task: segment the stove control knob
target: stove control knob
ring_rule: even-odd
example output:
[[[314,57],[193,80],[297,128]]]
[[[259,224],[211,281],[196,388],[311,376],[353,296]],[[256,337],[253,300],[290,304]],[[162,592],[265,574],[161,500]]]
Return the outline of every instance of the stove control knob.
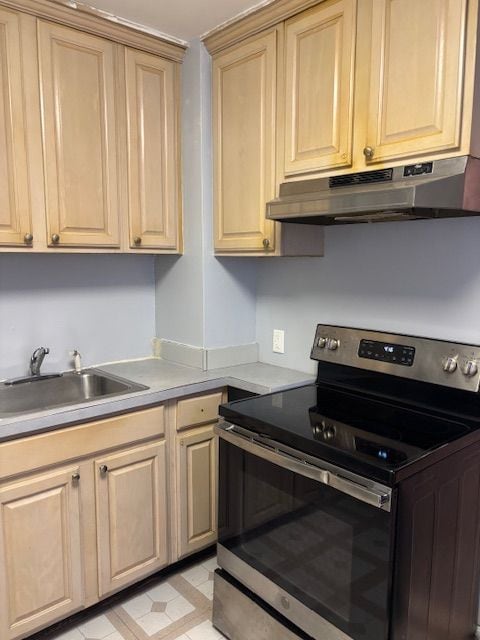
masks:
[[[338,349],[339,345],[340,344],[338,339],[333,338],[329,338],[327,341],[326,345],[328,350],[333,351],[337,349]]]
[[[324,426],[323,430],[322,431],[324,440],[326,441],[330,441],[334,439],[336,434],[336,430],[334,426]]]
[[[465,376],[472,377],[476,375],[478,371],[478,367],[477,362],[473,360],[469,360],[462,366],[462,370]]]
[[[452,357],[448,357],[444,360],[443,365],[443,370],[448,373],[453,373],[456,371],[457,367],[457,362],[456,358]]]
[[[327,338],[323,337],[319,337],[317,343],[317,347],[324,349],[327,343]]]

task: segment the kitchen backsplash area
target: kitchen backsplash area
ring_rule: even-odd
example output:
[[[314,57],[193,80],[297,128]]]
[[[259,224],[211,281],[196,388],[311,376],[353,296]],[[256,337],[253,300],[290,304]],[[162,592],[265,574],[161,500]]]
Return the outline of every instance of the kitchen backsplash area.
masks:
[[[316,323],[337,324],[480,344],[480,324],[476,320],[480,311],[480,253],[478,249],[480,219],[457,219],[340,227],[327,230],[325,258],[316,259],[286,259],[262,262],[258,270],[256,315],[257,319],[256,339],[260,347],[260,361],[314,372],[314,363],[309,360],[310,343],[307,339]],[[283,329],[285,333],[285,355],[272,353],[272,329]]]
[[[0,261],[0,379],[26,374],[32,350],[39,346],[50,347],[50,352],[43,365],[44,372],[69,369],[73,367],[70,351],[76,348],[81,352],[84,366],[105,362],[149,356],[152,352],[151,342],[155,332],[154,275],[154,260],[153,256],[119,255],[24,255],[2,254]]]

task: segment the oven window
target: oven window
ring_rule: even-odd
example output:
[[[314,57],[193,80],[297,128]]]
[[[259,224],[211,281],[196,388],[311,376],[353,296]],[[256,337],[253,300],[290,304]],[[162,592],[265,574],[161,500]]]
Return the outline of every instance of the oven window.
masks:
[[[289,471],[221,440],[220,455],[219,541],[228,550],[355,640],[383,640],[387,637],[388,617],[391,516],[386,512],[359,501],[332,488]]]

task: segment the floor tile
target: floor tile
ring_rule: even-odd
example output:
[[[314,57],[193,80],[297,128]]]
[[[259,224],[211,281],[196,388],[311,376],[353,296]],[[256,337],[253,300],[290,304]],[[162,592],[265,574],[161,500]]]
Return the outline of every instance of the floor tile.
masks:
[[[168,603],[165,612],[173,621],[177,621],[192,612],[195,611],[195,607],[185,598],[182,596],[178,597]]]
[[[219,640],[225,637],[215,629],[214,629],[210,621],[206,621],[190,630],[186,634],[190,640]]]
[[[77,628],[73,628],[58,635],[49,636],[49,640],[84,640],[84,637]]]
[[[191,585],[196,587],[209,579],[210,572],[206,568],[199,564],[194,566],[180,574],[183,578],[187,580]]]
[[[146,595],[147,595],[155,602],[168,602],[176,598],[180,595],[177,590],[172,587],[169,582],[163,582],[155,587],[146,591]]]
[[[196,589],[206,596],[209,600],[213,600],[213,589],[214,585],[213,581],[209,580],[209,581],[203,583],[197,586]]]
[[[122,603],[122,608],[135,620],[145,615],[151,611],[153,602],[152,603],[152,599],[145,594],[141,594]]]
[[[102,640],[109,635],[113,634],[116,630],[105,615],[100,615],[87,621],[78,627],[79,630],[85,638],[92,640]]]
[[[116,631],[112,634],[107,636],[104,640],[124,640],[123,636],[117,631]]]
[[[213,557],[201,563],[201,567],[202,566],[208,570],[206,571],[213,572],[218,568],[217,560],[216,556]]]
[[[151,612],[140,618],[136,621],[139,626],[150,636],[155,634],[172,624],[172,620],[164,613]]]

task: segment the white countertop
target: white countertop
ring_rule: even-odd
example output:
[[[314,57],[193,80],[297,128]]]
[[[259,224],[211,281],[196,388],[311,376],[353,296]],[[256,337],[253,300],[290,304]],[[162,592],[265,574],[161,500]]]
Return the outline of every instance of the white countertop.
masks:
[[[294,387],[314,382],[314,375],[262,363],[255,363],[205,371],[154,358],[141,360],[125,362],[98,367],[101,370],[149,387],[150,389],[64,407],[59,407],[39,412],[26,414],[13,418],[0,420],[0,442],[104,417],[113,414],[142,408],[168,400],[192,394],[206,392],[221,387],[230,386],[260,394]]]

